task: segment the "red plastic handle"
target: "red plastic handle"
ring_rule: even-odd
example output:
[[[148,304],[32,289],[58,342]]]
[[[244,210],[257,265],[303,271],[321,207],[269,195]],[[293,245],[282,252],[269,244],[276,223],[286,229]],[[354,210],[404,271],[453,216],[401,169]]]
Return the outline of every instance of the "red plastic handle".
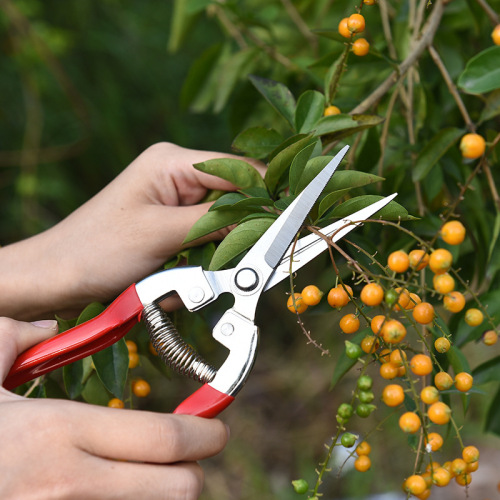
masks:
[[[221,392],[207,384],[204,385],[179,405],[173,413],[178,414],[199,416],[207,418],[214,418],[234,401],[234,397]]]
[[[135,285],[131,285],[104,311],[98,316],[86,322],[28,349],[17,358],[10,371],[3,385],[6,389],[11,389],[50,371],[90,355],[111,345],[124,336],[139,319],[143,306],[136,292]]]

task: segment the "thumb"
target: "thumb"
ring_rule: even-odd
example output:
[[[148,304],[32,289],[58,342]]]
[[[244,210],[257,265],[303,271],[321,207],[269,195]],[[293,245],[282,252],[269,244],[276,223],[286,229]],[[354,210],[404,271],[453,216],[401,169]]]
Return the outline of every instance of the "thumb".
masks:
[[[18,355],[30,347],[53,336],[58,330],[57,320],[44,320],[31,323],[22,322],[0,316],[0,381],[3,383],[10,369]]]

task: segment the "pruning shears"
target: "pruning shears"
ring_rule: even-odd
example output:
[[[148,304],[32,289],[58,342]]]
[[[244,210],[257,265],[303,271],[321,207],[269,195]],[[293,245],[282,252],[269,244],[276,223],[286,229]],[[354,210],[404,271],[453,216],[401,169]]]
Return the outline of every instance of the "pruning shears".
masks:
[[[388,196],[321,230],[321,235],[312,233],[294,241],[308,214],[348,150],[346,145],[294,200],[261,237],[234,268],[220,271],[206,271],[200,267],[180,267],[159,272],[129,287],[98,316],[28,349],[17,358],[3,385],[9,390],[48,372],[104,349],[119,340],[140,320],[145,323],[151,340],[162,360],[179,372],[203,383],[201,387],[178,406],[174,413],[196,415],[211,418],[216,416],[231,403],[246,381],[253,366],[257,349],[259,330],[254,321],[257,304],[262,294],[302,267],[328,248],[328,240],[337,241],[389,203],[397,194]],[[229,353],[221,367],[216,369],[204,361],[198,353],[184,341],[159,304],[163,299],[176,292],[188,310],[196,311],[215,301],[223,292],[234,295],[234,305],[224,313],[213,329],[213,338],[227,348]]]

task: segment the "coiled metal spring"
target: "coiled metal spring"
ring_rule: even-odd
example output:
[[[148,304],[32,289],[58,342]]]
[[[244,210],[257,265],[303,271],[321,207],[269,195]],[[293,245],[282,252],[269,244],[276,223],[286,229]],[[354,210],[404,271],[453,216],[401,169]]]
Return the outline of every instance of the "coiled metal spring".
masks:
[[[159,305],[153,303],[145,307],[142,318],[147,328],[152,344],[162,360],[176,372],[200,382],[205,383],[212,381],[216,375],[217,370],[206,362],[191,346],[184,341],[171,321],[165,312]]]

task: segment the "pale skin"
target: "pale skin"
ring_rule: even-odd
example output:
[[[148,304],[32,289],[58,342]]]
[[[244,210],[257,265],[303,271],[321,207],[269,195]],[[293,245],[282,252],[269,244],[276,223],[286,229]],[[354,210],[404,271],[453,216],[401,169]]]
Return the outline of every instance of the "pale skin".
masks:
[[[0,293],[0,314],[11,318],[0,317],[0,375],[2,383],[17,356],[29,347],[57,334],[57,322],[47,319],[30,323],[19,321],[53,317],[55,311],[68,313],[77,311],[92,301],[108,301],[133,283],[152,273],[180,249],[190,227],[208,208],[210,204],[197,204],[210,189],[235,189],[229,182],[196,171],[191,165],[207,159],[228,156],[219,153],[190,150],[163,142],[149,148],[97,195],[64,220],[44,233],[0,249],[0,269],[3,284]],[[227,443],[229,432],[221,420],[99,407],[71,401],[22,398],[0,387],[0,426],[2,437],[0,452],[0,498],[5,499],[171,499],[189,500],[198,498],[202,490],[203,472],[197,462],[220,452]],[[221,238],[227,230],[208,236],[211,240]]]

